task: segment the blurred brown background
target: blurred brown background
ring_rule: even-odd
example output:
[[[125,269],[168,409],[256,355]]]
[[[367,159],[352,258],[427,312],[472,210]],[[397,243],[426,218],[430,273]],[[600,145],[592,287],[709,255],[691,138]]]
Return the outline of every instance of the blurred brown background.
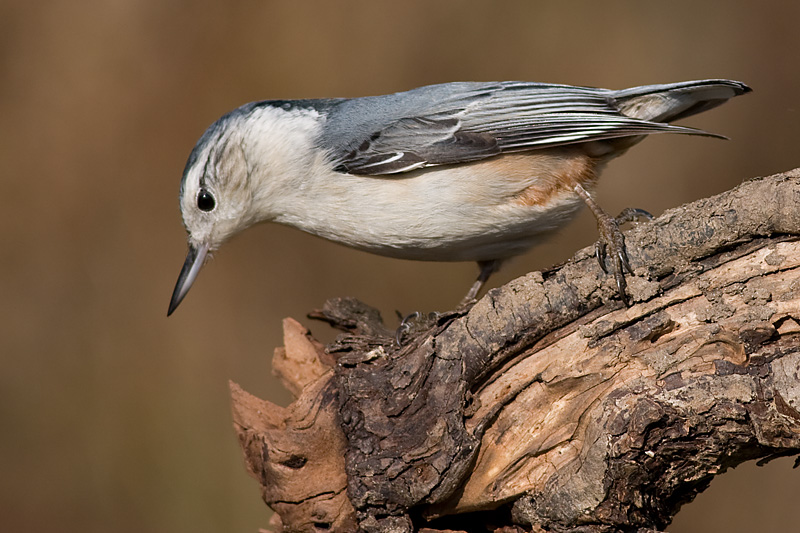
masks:
[[[270,376],[270,353],[281,341],[281,317],[301,318],[322,339],[333,338],[324,326],[307,321],[304,314],[333,296],[352,295],[379,307],[389,320],[398,311],[446,309],[458,302],[477,272],[473,264],[423,264],[370,256],[277,226],[260,226],[231,241],[206,268],[175,316],[166,319],[167,303],[187,248],[177,205],[178,183],[187,155],[203,130],[223,112],[256,99],[371,95],[453,80],[530,80],[620,88],[636,85],[715,77],[739,79],[751,84],[755,92],[684,123],[730,136],[731,141],[673,136],[654,136],[608,167],[597,195],[611,213],[633,205],[655,213],[730,188],[745,179],[800,167],[798,2],[574,2],[358,1],[326,2],[89,0],[82,2],[0,0],[0,160],[4,201],[0,231],[0,531],[253,532],[270,517],[254,482],[245,473],[230,421],[227,382],[231,378],[252,392],[285,405],[287,396]],[[786,458],[761,469],[747,464],[721,477],[677,518],[671,532],[797,530],[800,475]],[[565,259],[598,237],[591,216],[585,213],[554,240],[511,263],[491,281],[493,286]]]

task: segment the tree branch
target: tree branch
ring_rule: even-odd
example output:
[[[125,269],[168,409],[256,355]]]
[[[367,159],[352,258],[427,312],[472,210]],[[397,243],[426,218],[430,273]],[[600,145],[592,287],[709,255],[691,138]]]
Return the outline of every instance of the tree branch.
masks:
[[[232,386],[235,424],[251,474],[260,482],[265,501],[276,511],[276,531],[445,531],[571,531],[664,530],[680,507],[709,485],[712,477],[744,461],[800,454],[800,170],[748,182],[721,195],[686,205],[625,233],[634,275],[627,279],[633,306],[624,308],[617,298],[613,279],[603,274],[588,248],[557,269],[529,274],[487,294],[468,312],[424,317],[414,322],[406,343],[400,348],[376,311],[352,299],[332,300],[314,315],[348,332],[324,349],[296,321],[284,322],[286,349],[276,351],[274,369],[297,398],[287,409],[263,402]]]

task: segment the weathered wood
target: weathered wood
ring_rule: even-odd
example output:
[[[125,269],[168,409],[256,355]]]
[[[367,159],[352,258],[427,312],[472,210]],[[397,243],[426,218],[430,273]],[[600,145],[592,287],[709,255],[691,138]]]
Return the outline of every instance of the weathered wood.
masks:
[[[356,527],[354,511],[345,493],[347,483],[344,465],[346,442],[339,424],[337,393],[332,386],[331,358],[326,355],[321,345],[308,336],[308,331],[291,318],[284,321],[285,348],[276,349],[273,361],[274,370],[289,390],[295,393],[296,399],[287,409],[254,397],[231,382],[234,422],[249,473],[259,482],[265,502],[276,512],[274,526],[279,531],[315,531],[319,530],[354,531]]]
[[[627,279],[633,306],[624,308],[618,300],[613,280],[601,271],[589,249],[579,252],[571,262],[546,272],[529,274],[489,293],[468,311],[426,317],[414,323],[407,342],[399,347],[377,312],[349,298],[332,301],[314,315],[348,331],[326,350],[292,329],[287,334],[285,355],[276,353],[276,369],[298,399],[286,410],[264,404],[234,389],[235,419],[251,473],[261,482],[265,499],[280,515],[283,531],[355,531],[411,531],[419,530],[574,531],[659,530],[717,474],[744,461],[800,453],[800,214],[800,170],[750,182],[731,191],[678,208],[625,234],[635,275]],[[336,495],[336,505],[320,505],[322,494]]]

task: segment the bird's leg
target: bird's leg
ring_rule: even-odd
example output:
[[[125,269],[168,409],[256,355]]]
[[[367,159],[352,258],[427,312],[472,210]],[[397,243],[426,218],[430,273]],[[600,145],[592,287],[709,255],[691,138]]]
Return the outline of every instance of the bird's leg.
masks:
[[[581,185],[575,185],[574,190],[582,198],[594,215],[597,221],[600,238],[596,245],[596,255],[602,270],[607,273],[606,260],[609,251],[613,266],[613,272],[621,300],[627,306],[629,301],[626,291],[627,284],[625,278],[625,271],[634,274],[628,259],[623,232],[618,228],[623,223],[635,221],[644,218],[652,221],[653,216],[641,209],[626,208],[616,219],[612,217],[601,208]]]
[[[465,297],[461,301],[459,308],[465,308],[470,306],[474,303],[479,292],[482,287],[491,275],[499,269],[502,260],[490,260],[488,261],[478,261],[478,265],[480,269],[480,273]]]

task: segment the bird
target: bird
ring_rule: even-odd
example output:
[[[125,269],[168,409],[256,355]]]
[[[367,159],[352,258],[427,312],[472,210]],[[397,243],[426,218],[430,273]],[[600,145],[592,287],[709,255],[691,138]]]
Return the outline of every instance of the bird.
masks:
[[[261,221],[283,224],[353,248],[389,257],[430,261],[476,261],[481,271],[462,302],[473,302],[483,285],[505,260],[525,252],[573,218],[583,204],[588,206],[597,219],[600,236],[596,249],[602,269],[610,258],[621,298],[627,303],[624,270],[632,274],[619,224],[645,212],[630,210],[618,220],[603,211],[591,197],[604,166],[650,134],[665,133],[726,137],[671,122],[714,108],[731,98],[752,91],[746,84],[722,78],[633,87],[621,90],[520,81],[443,83],[380,96],[262,101],[245,104],[222,116],[203,133],[188,157],[180,183],[179,204],[190,247],[169,303],[168,315],[172,314],[187,294],[208,256],[230,237]]]

